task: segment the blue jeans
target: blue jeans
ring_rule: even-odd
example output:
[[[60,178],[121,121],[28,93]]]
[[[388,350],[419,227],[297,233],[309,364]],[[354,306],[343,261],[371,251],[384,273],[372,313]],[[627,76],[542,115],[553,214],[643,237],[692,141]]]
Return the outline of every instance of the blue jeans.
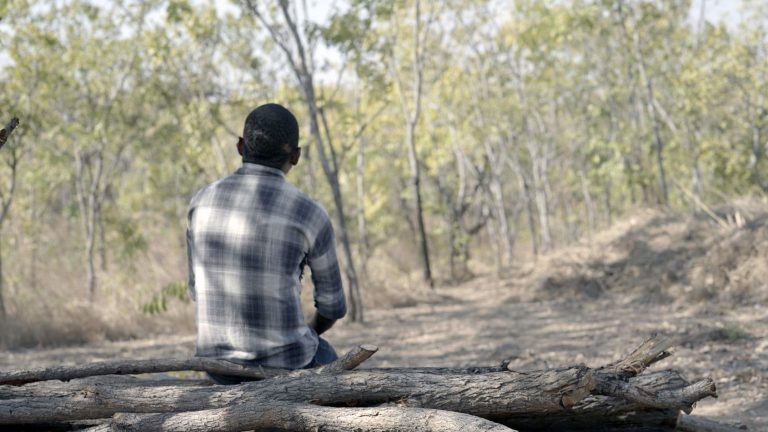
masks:
[[[339,358],[334,348],[323,338],[319,337],[319,342],[317,351],[314,357],[310,363],[303,368],[312,368],[317,367],[328,364]]]
[[[319,341],[317,351],[315,355],[308,365],[304,367],[304,369],[313,368],[328,364],[336,360],[339,357],[333,347],[325,339],[318,337]],[[211,380],[220,385],[233,385],[256,380],[251,378],[227,375],[218,374],[207,372],[207,374]]]

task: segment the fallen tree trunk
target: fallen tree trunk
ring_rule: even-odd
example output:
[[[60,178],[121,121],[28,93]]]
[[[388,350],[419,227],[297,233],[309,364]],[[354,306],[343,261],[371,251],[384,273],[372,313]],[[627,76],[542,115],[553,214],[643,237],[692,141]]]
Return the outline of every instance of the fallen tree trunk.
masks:
[[[669,341],[653,336],[620,362],[594,369],[582,366],[536,371],[517,372],[506,367],[380,369],[352,370],[375,352],[375,347],[360,347],[330,365],[312,370],[286,371],[223,365],[219,361],[184,364],[200,367],[230,368],[242,376],[267,376],[271,378],[230,386],[182,385],[176,382],[149,381],[110,378],[105,385],[92,378],[48,388],[42,382],[22,387],[0,386],[0,425],[35,425],[104,418],[112,418],[92,430],[200,430],[234,430],[272,428],[288,430],[453,430],[509,430],[507,426],[525,430],[552,430],[560,426],[594,428],[599,425],[674,427],[678,411],[690,412],[695,401],[716,394],[713,382],[707,379],[690,384],[672,370],[640,375],[647,367],[668,356]],[[160,372],[156,363],[145,361],[141,363],[100,364],[76,367],[2,373],[0,378],[16,384],[41,379],[64,379],[112,370],[122,373],[139,369]],[[175,368],[183,361],[164,363]]]
[[[364,370],[351,373],[286,376],[234,386],[192,387],[167,386],[149,387],[137,386],[118,388],[91,386],[75,391],[63,397],[37,397],[0,400],[0,424],[14,424],[61,421],[110,416],[122,412],[142,413],[192,411],[227,407],[236,404],[277,402],[281,403],[310,402],[316,405],[335,406],[368,406],[396,401],[400,401],[404,406],[429,408],[468,413],[484,417],[502,417],[516,414],[557,412],[572,406],[577,401],[587,396],[594,387],[591,373],[587,367],[574,367],[558,370],[539,371],[523,374],[508,372],[493,372],[474,375],[400,372]]]
[[[677,430],[684,432],[742,432],[747,428],[742,426],[742,428],[718,422],[705,418],[697,416],[693,416],[682,413],[681,412],[677,420]]]
[[[346,432],[352,430],[375,432],[388,432],[397,431],[420,432],[440,431],[451,432],[483,431],[494,432],[514,432],[514,430],[494,422],[467,414],[430,409],[389,407],[371,408],[335,408],[303,404],[264,402],[253,402],[230,407],[203,411],[152,415],[127,414],[119,415],[109,424],[86,429],[90,432],[130,431],[201,432],[215,430],[230,431],[275,429],[288,431],[313,432],[320,430],[327,432]]]
[[[64,366],[5,372],[0,372],[0,385],[10,385],[17,386],[35,382],[52,380],[67,381],[75,379],[106,375],[129,375],[178,371],[192,371],[207,372],[255,379],[265,379],[280,376],[301,374],[303,372],[257,366],[248,366],[224,360],[200,357],[183,359],[120,360],[99,362],[76,366]],[[363,345],[351,351],[338,360],[328,365],[316,369],[314,373],[330,373],[353,369],[373,355],[378,348],[370,345]]]
[[[600,430],[612,427],[624,428],[633,427],[650,427],[671,429],[675,427],[680,410],[674,409],[661,409],[647,406],[621,398],[601,395],[590,395],[575,405],[572,409],[550,414],[546,416],[520,416],[503,419],[501,423],[519,430],[532,431],[576,430],[589,431]],[[685,387],[690,384],[677,372],[672,370],[663,370],[642,375],[629,379],[630,383],[649,392],[661,392]]]

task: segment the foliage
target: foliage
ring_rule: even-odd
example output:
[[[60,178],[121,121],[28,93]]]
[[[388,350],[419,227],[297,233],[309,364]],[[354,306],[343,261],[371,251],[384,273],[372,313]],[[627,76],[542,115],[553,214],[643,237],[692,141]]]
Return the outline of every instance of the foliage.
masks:
[[[189,303],[189,298],[187,294],[187,284],[184,282],[174,282],[166,285],[158,292],[153,295],[150,300],[142,305],[142,311],[146,314],[152,315],[161,313],[168,310],[168,301],[175,299],[184,303]]]

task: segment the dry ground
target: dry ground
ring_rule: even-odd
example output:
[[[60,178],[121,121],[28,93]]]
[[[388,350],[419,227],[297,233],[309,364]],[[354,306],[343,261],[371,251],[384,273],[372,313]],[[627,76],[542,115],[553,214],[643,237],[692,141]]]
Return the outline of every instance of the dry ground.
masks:
[[[341,323],[326,335],[340,352],[361,343],[377,344],[381,349],[365,366],[430,366],[493,365],[507,359],[519,370],[583,363],[597,367],[620,357],[655,331],[683,337],[683,343],[659,367],[679,368],[689,380],[711,375],[717,383],[720,398],[703,401],[693,412],[722,420],[740,422],[759,432],[768,430],[768,289],[768,220],[758,212],[747,214],[747,224],[727,229],[719,228],[707,220],[685,220],[653,211],[642,212],[588,241],[515,268],[504,278],[482,276],[462,285],[437,287],[436,293],[423,296],[431,300],[414,306],[368,310],[366,324]],[[143,358],[191,355],[195,338],[191,334],[80,347],[0,352],[0,370],[118,358]]]

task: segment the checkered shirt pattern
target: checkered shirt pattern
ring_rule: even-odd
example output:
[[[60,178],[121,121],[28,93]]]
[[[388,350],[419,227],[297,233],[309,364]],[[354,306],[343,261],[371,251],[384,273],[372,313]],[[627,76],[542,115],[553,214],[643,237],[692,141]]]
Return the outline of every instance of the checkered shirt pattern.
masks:
[[[334,234],[330,219],[323,207],[289,184],[280,170],[245,162],[235,173],[200,190],[190,202],[187,236],[189,271],[189,293],[196,303],[198,332],[197,356],[226,359],[240,363],[292,369],[303,367],[310,363],[317,350],[319,336],[306,324],[300,305],[301,278],[305,264],[311,268],[315,304],[318,314],[330,319],[339,319],[346,314],[346,305],[336,253]]]

